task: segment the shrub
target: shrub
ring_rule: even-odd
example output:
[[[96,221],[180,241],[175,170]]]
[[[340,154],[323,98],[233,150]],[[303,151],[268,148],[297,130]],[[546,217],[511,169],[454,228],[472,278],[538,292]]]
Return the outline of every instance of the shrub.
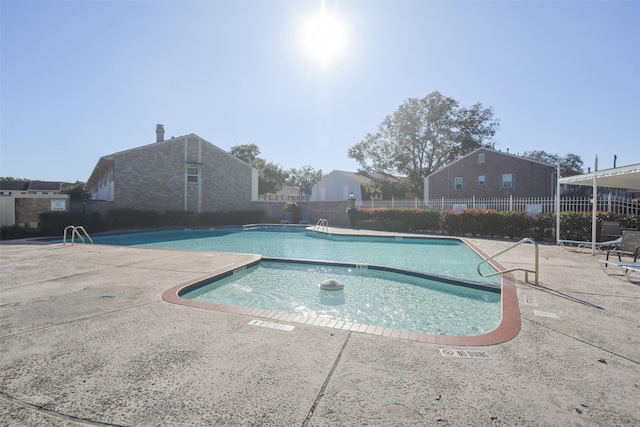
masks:
[[[381,231],[398,232],[409,232],[409,228],[407,224],[401,221],[390,220],[383,220],[372,219],[368,220],[355,220],[355,227],[361,229],[377,230]]]
[[[119,209],[110,209],[107,213],[107,217],[106,221],[111,227],[122,228],[133,228],[158,227],[163,225],[162,220],[162,215],[160,212],[148,210],[141,210],[130,208],[123,208]]]
[[[66,227],[71,225],[76,226],[83,226],[88,233],[92,233],[105,230],[104,222],[101,215],[97,213],[56,212],[44,212],[39,214],[40,232],[42,236],[62,236]]]
[[[15,225],[11,226],[4,226],[0,227],[0,240],[7,240],[27,238],[33,235],[26,228]]]
[[[444,212],[425,209],[356,209],[356,225],[360,228],[394,231],[427,232],[461,236],[469,235],[474,236],[507,238],[511,239],[529,237],[541,241],[555,239],[556,216],[552,213],[545,213],[535,216],[528,216],[525,212],[467,209],[456,213],[450,210]],[[591,237],[592,214],[588,212],[561,212],[561,239],[590,241]],[[622,227],[640,229],[640,215],[626,215],[599,211],[596,233],[600,236],[602,220],[619,221]]]
[[[208,212],[202,213],[197,216],[197,224],[203,226],[240,225],[254,223],[261,223],[263,216],[263,211],[252,211],[248,210],[246,211],[216,212]]]
[[[591,240],[592,216],[591,212],[560,212],[560,227],[561,233],[560,238],[564,240],[577,240],[582,241]]]
[[[188,226],[196,224],[197,217],[193,212],[172,210],[163,212],[162,217],[162,221],[164,225],[171,226]]]
[[[530,233],[530,237],[538,241],[549,240],[555,238],[555,228],[556,224],[555,219],[555,214],[551,213],[543,213],[533,217],[531,217]]]

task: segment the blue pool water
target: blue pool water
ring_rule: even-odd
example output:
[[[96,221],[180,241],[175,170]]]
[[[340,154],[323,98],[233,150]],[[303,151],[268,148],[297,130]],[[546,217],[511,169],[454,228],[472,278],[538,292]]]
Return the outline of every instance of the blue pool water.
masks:
[[[263,260],[251,267],[216,278],[180,293],[182,298],[208,302],[320,317],[411,331],[444,335],[479,335],[495,329],[500,322],[501,306],[498,277],[484,278],[477,273],[476,266],[483,259],[459,239],[330,235],[308,231],[303,227],[279,226],[252,226],[254,227],[164,231],[95,236],[94,243],[156,248],[262,254]],[[318,285],[325,279],[340,280],[344,285],[343,291],[322,291]]]
[[[329,265],[263,261],[255,266],[181,294],[183,298],[212,303],[255,308],[338,320],[431,334],[464,336],[479,335],[495,329],[500,320],[501,297],[499,292],[491,292],[470,287],[451,285],[438,281],[386,271]],[[326,291],[319,288],[319,283],[327,279],[339,280],[345,287],[339,291]]]
[[[344,262],[388,266],[477,282],[499,283],[499,277],[483,278],[478,274],[476,265],[483,259],[462,241],[457,239],[419,238],[401,238],[326,235],[305,231],[304,227],[261,226],[249,228],[225,228],[198,230],[176,230],[97,236],[93,238],[95,243],[144,247],[260,254],[266,257]],[[485,264],[487,272],[492,270]]]

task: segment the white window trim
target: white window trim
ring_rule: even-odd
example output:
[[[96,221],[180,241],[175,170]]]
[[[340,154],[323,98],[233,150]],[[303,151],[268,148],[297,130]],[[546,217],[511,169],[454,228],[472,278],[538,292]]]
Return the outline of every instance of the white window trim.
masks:
[[[186,177],[187,183],[192,184],[196,184],[200,183],[201,167],[197,166],[187,166],[186,171]],[[196,179],[195,181],[190,179],[190,178],[195,177]],[[193,173],[194,169],[198,173]]]
[[[454,190],[464,190],[464,178],[462,177],[455,177],[454,180]]]
[[[513,188],[513,174],[503,174],[502,177],[502,188]],[[507,177],[510,179],[505,179]]]

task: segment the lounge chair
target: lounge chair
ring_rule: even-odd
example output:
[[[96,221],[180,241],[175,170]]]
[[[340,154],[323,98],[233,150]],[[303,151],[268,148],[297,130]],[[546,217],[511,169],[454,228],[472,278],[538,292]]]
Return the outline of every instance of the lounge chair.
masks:
[[[640,273],[640,262],[620,261],[613,261],[608,259],[606,260],[600,260],[601,266],[602,264],[603,269],[609,265],[613,265],[621,268],[624,272],[627,280],[631,281],[629,276],[631,272]]]
[[[291,224],[293,221],[293,216],[292,212],[285,212],[285,219],[281,220],[281,224]]]
[[[299,224],[309,224],[310,219],[310,215],[308,212],[304,212],[302,216],[302,218],[299,222]]]
[[[578,249],[591,248],[593,242],[589,241],[565,240],[559,240],[559,244],[564,247],[568,245],[575,245]],[[616,239],[603,242],[595,242],[595,247],[599,249],[609,249],[616,248],[622,242],[622,237]]]
[[[595,247],[599,249],[616,249],[621,242],[622,231],[621,230],[620,223],[616,221],[603,221],[602,224],[600,236],[598,238],[599,241],[595,242]],[[576,246],[578,249],[591,248],[593,242],[589,241],[565,240],[560,240],[559,243],[561,246],[572,245]]]
[[[620,243],[615,248],[607,249],[606,260],[610,260],[609,259],[610,254],[618,254],[618,261],[622,261],[621,255],[628,255],[633,257],[633,261],[636,262],[640,253],[640,231],[632,230],[624,230],[620,239]]]

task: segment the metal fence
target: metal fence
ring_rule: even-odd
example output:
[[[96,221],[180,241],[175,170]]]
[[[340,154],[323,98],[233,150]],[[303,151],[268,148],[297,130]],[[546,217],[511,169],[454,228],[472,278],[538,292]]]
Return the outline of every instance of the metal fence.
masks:
[[[424,200],[420,199],[399,199],[383,200],[373,199],[369,201],[357,202],[356,207],[363,209],[398,208],[422,208],[438,210],[448,210],[459,211],[465,209],[489,209],[503,211],[524,211],[534,214],[549,212],[555,212],[555,198],[542,197],[520,198],[513,197],[497,198],[483,198],[474,197],[470,198],[449,199],[445,198]],[[601,197],[597,199],[597,211],[604,211],[622,214],[640,214],[640,201],[625,199],[609,195],[608,197]],[[591,197],[561,197],[560,204],[560,211],[591,212],[593,205]]]

